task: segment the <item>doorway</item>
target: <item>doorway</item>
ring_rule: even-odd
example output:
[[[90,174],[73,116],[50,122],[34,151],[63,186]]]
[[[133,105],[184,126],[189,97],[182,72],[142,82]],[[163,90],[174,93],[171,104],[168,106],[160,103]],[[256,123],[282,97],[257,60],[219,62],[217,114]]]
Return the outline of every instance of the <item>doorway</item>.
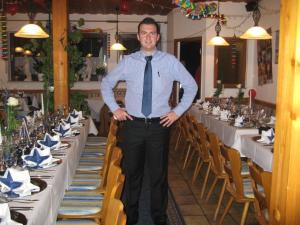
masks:
[[[201,64],[202,42],[202,38],[200,37],[192,37],[194,38],[175,39],[174,41],[175,49],[174,47],[175,53],[177,57],[184,65],[189,72],[194,78],[198,86],[197,96],[196,94],[195,100],[200,98],[201,76]],[[179,99],[180,99],[183,93],[183,91],[180,87],[179,94]]]

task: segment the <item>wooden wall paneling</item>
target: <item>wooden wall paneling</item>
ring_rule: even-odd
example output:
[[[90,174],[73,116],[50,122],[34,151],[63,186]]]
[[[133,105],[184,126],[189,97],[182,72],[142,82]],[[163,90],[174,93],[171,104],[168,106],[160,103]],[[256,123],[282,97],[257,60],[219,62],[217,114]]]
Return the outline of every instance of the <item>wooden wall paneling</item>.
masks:
[[[69,95],[68,74],[68,58],[67,51],[64,50],[64,48],[67,44],[68,34],[68,11],[67,7],[68,3],[68,0],[53,0],[52,3],[53,21],[52,25],[53,33],[53,48],[54,82],[54,109],[56,110],[62,107],[68,110],[69,106]]]
[[[271,194],[270,219],[271,224],[290,225],[295,225],[300,224],[300,180],[299,176],[300,166],[300,153],[299,149],[300,143],[300,78],[300,0],[281,0],[280,19],[280,35],[279,60],[277,90],[276,117],[276,134],[274,154],[273,165],[272,192]]]

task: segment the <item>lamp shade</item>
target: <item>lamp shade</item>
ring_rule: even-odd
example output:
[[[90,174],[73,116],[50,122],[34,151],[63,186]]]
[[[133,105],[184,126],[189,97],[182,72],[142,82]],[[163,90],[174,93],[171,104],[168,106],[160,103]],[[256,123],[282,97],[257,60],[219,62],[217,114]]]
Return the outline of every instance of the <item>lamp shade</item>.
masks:
[[[19,53],[23,53],[24,51],[24,49],[23,48],[18,46],[18,47],[15,48],[15,52]]]
[[[222,37],[220,36],[216,36],[211,39],[210,40],[207,44],[207,45],[222,46],[229,46],[229,43]]]
[[[41,27],[35,24],[30,24],[32,23],[28,24],[27,24],[22,27],[21,28],[19,31],[14,34],[14,36],[24,38],[48,38],[49,36]]]
[[[127,50],[121,43],[117,42],[113,44],[110,48],[110,50],[114,50],[123,51]]]
[[[250,39],[259,40],[272,39],[272,36],[263,28],[259,26],[254,26],[250,28],[244,33],[244,34],[239,37],[242,39]]]

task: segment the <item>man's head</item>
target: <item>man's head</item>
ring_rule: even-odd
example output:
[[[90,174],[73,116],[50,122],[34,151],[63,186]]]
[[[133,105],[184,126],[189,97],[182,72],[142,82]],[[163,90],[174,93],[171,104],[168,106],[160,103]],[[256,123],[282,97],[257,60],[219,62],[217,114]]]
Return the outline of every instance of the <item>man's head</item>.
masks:
[[[146,51],[147,52],[152,52],[156,47],[157,42],[159,41],[160,35],[159,27],[157,23],[153,18],[148,17],[139,23],[138,28],[138,32],[137,37],[141,45],[142,50]]]

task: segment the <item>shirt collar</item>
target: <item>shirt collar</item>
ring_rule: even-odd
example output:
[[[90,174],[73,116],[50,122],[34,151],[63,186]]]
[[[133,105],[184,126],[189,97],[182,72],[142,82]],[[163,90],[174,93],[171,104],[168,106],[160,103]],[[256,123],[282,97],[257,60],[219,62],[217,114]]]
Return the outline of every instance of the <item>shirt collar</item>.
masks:
[[[155,49],[152,54],[152,58],[153,56],[152,60],[156,58],[157,55],[158,57],[159,52],[156,48]],[[149,55],[146,55],[144,51],[142,50],[140,50],[140,57],[142,58],[146,58],[144,57]]]

